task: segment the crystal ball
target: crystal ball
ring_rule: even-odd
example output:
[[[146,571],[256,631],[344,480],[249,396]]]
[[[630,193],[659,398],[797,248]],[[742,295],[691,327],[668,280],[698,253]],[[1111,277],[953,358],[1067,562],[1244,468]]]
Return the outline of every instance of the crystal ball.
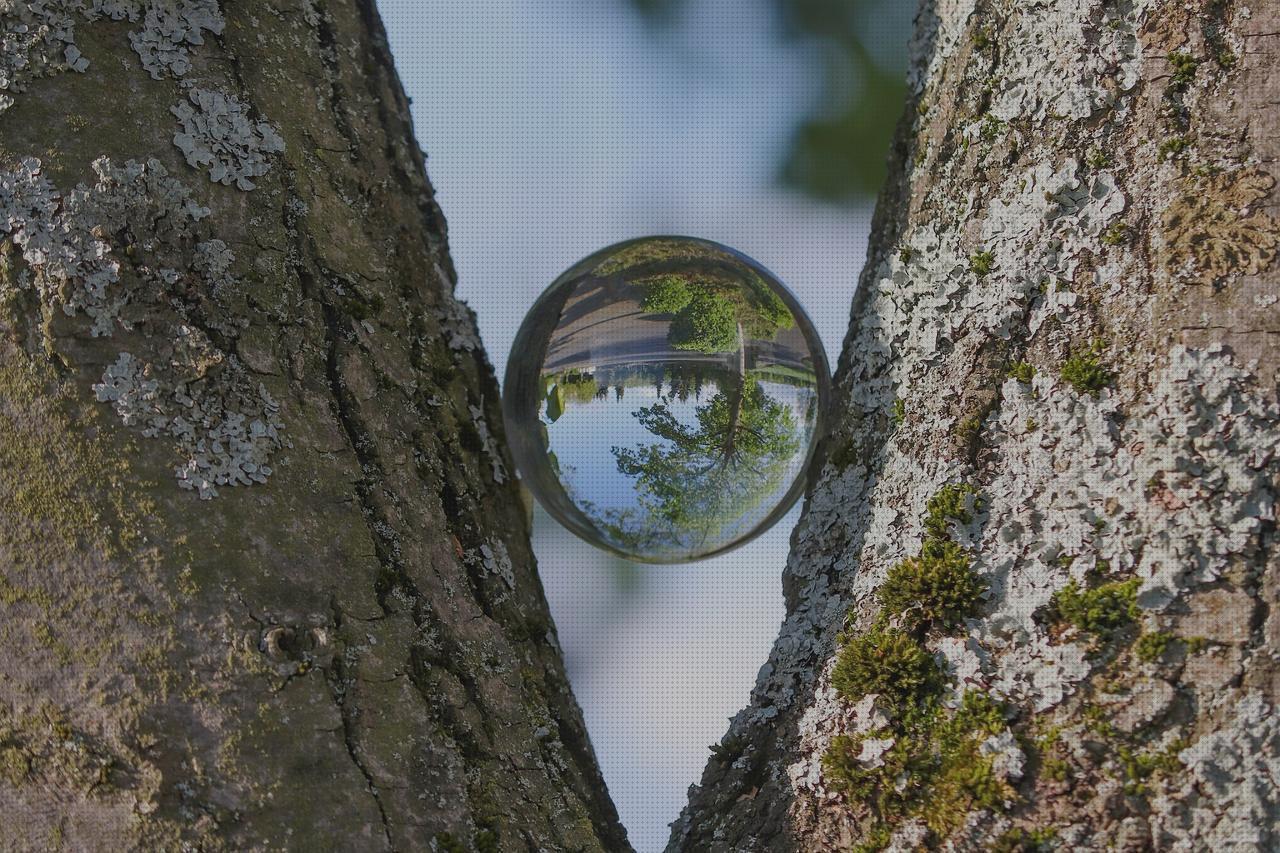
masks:
[[[828,368],[819,337],[794,296],[758,262],[721,244],[687,237],[649,237],[612,245],[577,263],[556,279],[530,309],[515,339],[505,375],[503,405],[507,437],[524,484],[552,517],[586,541],[630,560],[673,564],[705,558],[742,544],[778,521],[804,490],[805,471],[819,441],[829,390]]]

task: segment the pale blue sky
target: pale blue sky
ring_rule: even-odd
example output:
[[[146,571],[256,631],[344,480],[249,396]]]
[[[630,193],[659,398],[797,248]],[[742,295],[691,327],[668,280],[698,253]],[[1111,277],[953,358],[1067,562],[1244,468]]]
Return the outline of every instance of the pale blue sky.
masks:
[[[500,377],[523,314],[545,286],[581,257],[622,239],[657,233],[687,234],[723,242],[759,260],[792,289],[811,316],[833,362],[838,354],[868,231],[869,210],[833,209],[779,189],[771,182],[794,122],[814,100],[817,76],[805,52],[777,41],[766,0],[692,0],[687,25],[658,36],[623,3],[612,0],[493,0],[423,4],[417,0],[379,0],[400,72],[412,101],[417,133],[449,224],[452,253],[460,275],[459,294],[476,311],[485,345]],[[674,820],[732,714],[744,705],[784,614],[780,579],[798,507],[770,531],[737,551],[708,561],[674,567],[632,566],[604,556],[537,513],[533,543],[574,686],[612,795],[637,851],[661,850]]]

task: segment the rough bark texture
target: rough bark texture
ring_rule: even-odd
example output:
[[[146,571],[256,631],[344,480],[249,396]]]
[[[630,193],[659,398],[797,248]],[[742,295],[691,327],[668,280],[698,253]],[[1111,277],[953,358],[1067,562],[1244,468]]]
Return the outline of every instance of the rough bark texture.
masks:
[[[1280,290],[1277,286],[1280,8],[1275,2],[1125,0],[924,0],[913,45],[911,103],[901,126],[839,370],[833,431],[785,570],[788,618],[747,708],[735,720],[672,832],[672,850],[910,849],[1253,850],[1280,846],[1280,618],[1276,520]]]
[[[468,311],[455,300],[444,231],[372,0],[230,3],[207,0],[45,0],[0,3],[0,620],[7,650],[0,661],[0,841],[8,849],[588,850],[626,848],[570,691],[529,548],[527,519],[501,446],[498,391]]]

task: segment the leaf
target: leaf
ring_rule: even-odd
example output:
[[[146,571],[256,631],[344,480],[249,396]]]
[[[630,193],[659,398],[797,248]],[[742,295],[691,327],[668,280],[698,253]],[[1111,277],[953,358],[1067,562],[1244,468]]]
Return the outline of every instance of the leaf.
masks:
[[[554,423],[561,417],[564,411],[564,397],[562,385],[557,384],[547,393],[547,417],[550,422]]]

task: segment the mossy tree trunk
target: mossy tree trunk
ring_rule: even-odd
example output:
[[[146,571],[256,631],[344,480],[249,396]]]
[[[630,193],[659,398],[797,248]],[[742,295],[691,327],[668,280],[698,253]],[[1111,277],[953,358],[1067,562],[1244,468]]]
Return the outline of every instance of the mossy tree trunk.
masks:
[[[580,850],[626,848],[567,682],[528,542],[527,520],[502,447],[498,391],[468,311],[456,301],[444,230],[372,0],[224,3],[213,0],[0,3],[5,49],[0,58],[0,618],[7,651],[0,659],[0,818],[5,845],[31,849]]]
[[[1234,0],[1027,3],[1014,0],[924,0],[916,21],[908,112],[900,127],[838,373],[835,423],[784,573],[789,616],[747,708],[736,717],[673,830],[672,850],[912,849],[950,844],[961,850],[1264,850],[1280,846],[1280,619],[1276,519],[1280,305],[1276,174],[1280,169],[1280,4]]]

